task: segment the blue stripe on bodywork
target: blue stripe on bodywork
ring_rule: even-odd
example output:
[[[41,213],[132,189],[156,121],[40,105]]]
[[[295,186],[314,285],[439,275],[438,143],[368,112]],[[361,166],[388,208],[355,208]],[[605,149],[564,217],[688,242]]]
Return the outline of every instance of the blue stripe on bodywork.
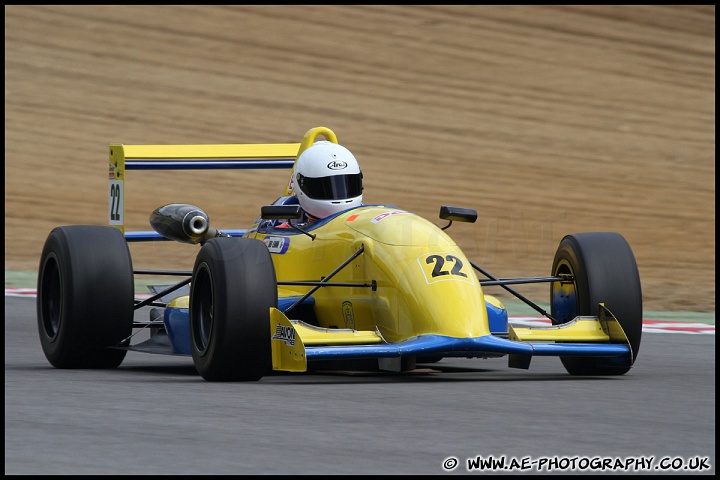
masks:
[[[171,241],[171,240],[154,231],[134,231],[132,232],[126,232],[125,237],[126,241],[130,242],[153,241]],[[247,229],[230,229],[228,230],[221,231],[233,237],[242,237],[246,233]]]

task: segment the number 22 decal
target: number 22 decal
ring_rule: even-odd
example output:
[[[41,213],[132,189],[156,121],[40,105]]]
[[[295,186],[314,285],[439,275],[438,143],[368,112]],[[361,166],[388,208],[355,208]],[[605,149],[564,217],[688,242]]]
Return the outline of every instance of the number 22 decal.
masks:
[[[110,188],[111,205],[110,210],[110,220],[119,220],[120,216],[118,212],[119,210],[120,196],[119,185],[111,185]]]
[[[461,271],[463,264],[460,259],[452,255],[447,255],[444,260],[443,257],[439,255],[431,255],[426,258],[426,263],[429,264],[434,262],[435,264],[431,274],[432,278],[443,275],[458,275],[463,277],[467,277],[467,275]],[[448,271],[443,269],[445,261],[453,262],[452,270]]]
[[[122,216],[123,216],[122,193],[123,188],[122,185],[122,181],[116,181],[110,180],[109,203],[109,225],[122,225],[124,222]]]

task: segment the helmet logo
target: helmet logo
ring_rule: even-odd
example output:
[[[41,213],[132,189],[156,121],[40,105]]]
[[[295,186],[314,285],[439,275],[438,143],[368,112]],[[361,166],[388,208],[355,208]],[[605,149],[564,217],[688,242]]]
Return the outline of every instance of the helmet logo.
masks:
[[[344,169],[347,167],[347,163],[343,161],[333,161],[327,164],[328,169],[335,170],[339,170]]]

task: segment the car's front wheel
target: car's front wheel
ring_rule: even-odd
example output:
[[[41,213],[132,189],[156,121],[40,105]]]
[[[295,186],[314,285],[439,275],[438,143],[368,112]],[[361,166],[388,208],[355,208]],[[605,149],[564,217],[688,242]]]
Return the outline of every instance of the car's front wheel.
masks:
[[[277,286],[275,272],[271,256],[265,244],[257,239],[220,237],[208,240],[202,247],[197,257],[193,271],[190,296],[190,333],[192,356],[196,369],[206,381],[255,381],[260,379],[271,366],[270,321],[270,307],[277,307]]]
[[[630,363],[618,364],[612,360],[600,357],[560,357],[568,373],[575,375],[621,375],[629,371],[638,354],[642,333],[642,294],[639,274],[634,255],[628,243],[620,234],[612,232],[589,232],[565,236],[557,249],[552,268],[552,276],[569,275],[573,277],[573,282],[552,282],[551,287],[551,314],[558,324],[566,323],[578,316],[598,316],[600,302],[613,313],[627,335],[632,352]]]

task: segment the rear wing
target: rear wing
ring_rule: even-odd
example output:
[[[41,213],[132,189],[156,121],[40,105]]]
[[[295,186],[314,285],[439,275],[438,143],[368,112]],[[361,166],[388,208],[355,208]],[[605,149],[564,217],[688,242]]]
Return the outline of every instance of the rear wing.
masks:
[[[108,223],[122,232],[128,241],[137,241],[160,240],[165,238],[155,232],[126,232],[124,211],[126,172],[130,170],[200,170],[223,169],[270,169],[293,168],[297,157],[314,142],[317,135],[322,135],[331,142],[337,143],[337,136],[327,127],[314,127],[307,132],[300,143],[257,144],[162,145],[133,145],[111,144],[109,150],[109,184]],[[241,235],[241,231],[236,231],[234,235]]]

